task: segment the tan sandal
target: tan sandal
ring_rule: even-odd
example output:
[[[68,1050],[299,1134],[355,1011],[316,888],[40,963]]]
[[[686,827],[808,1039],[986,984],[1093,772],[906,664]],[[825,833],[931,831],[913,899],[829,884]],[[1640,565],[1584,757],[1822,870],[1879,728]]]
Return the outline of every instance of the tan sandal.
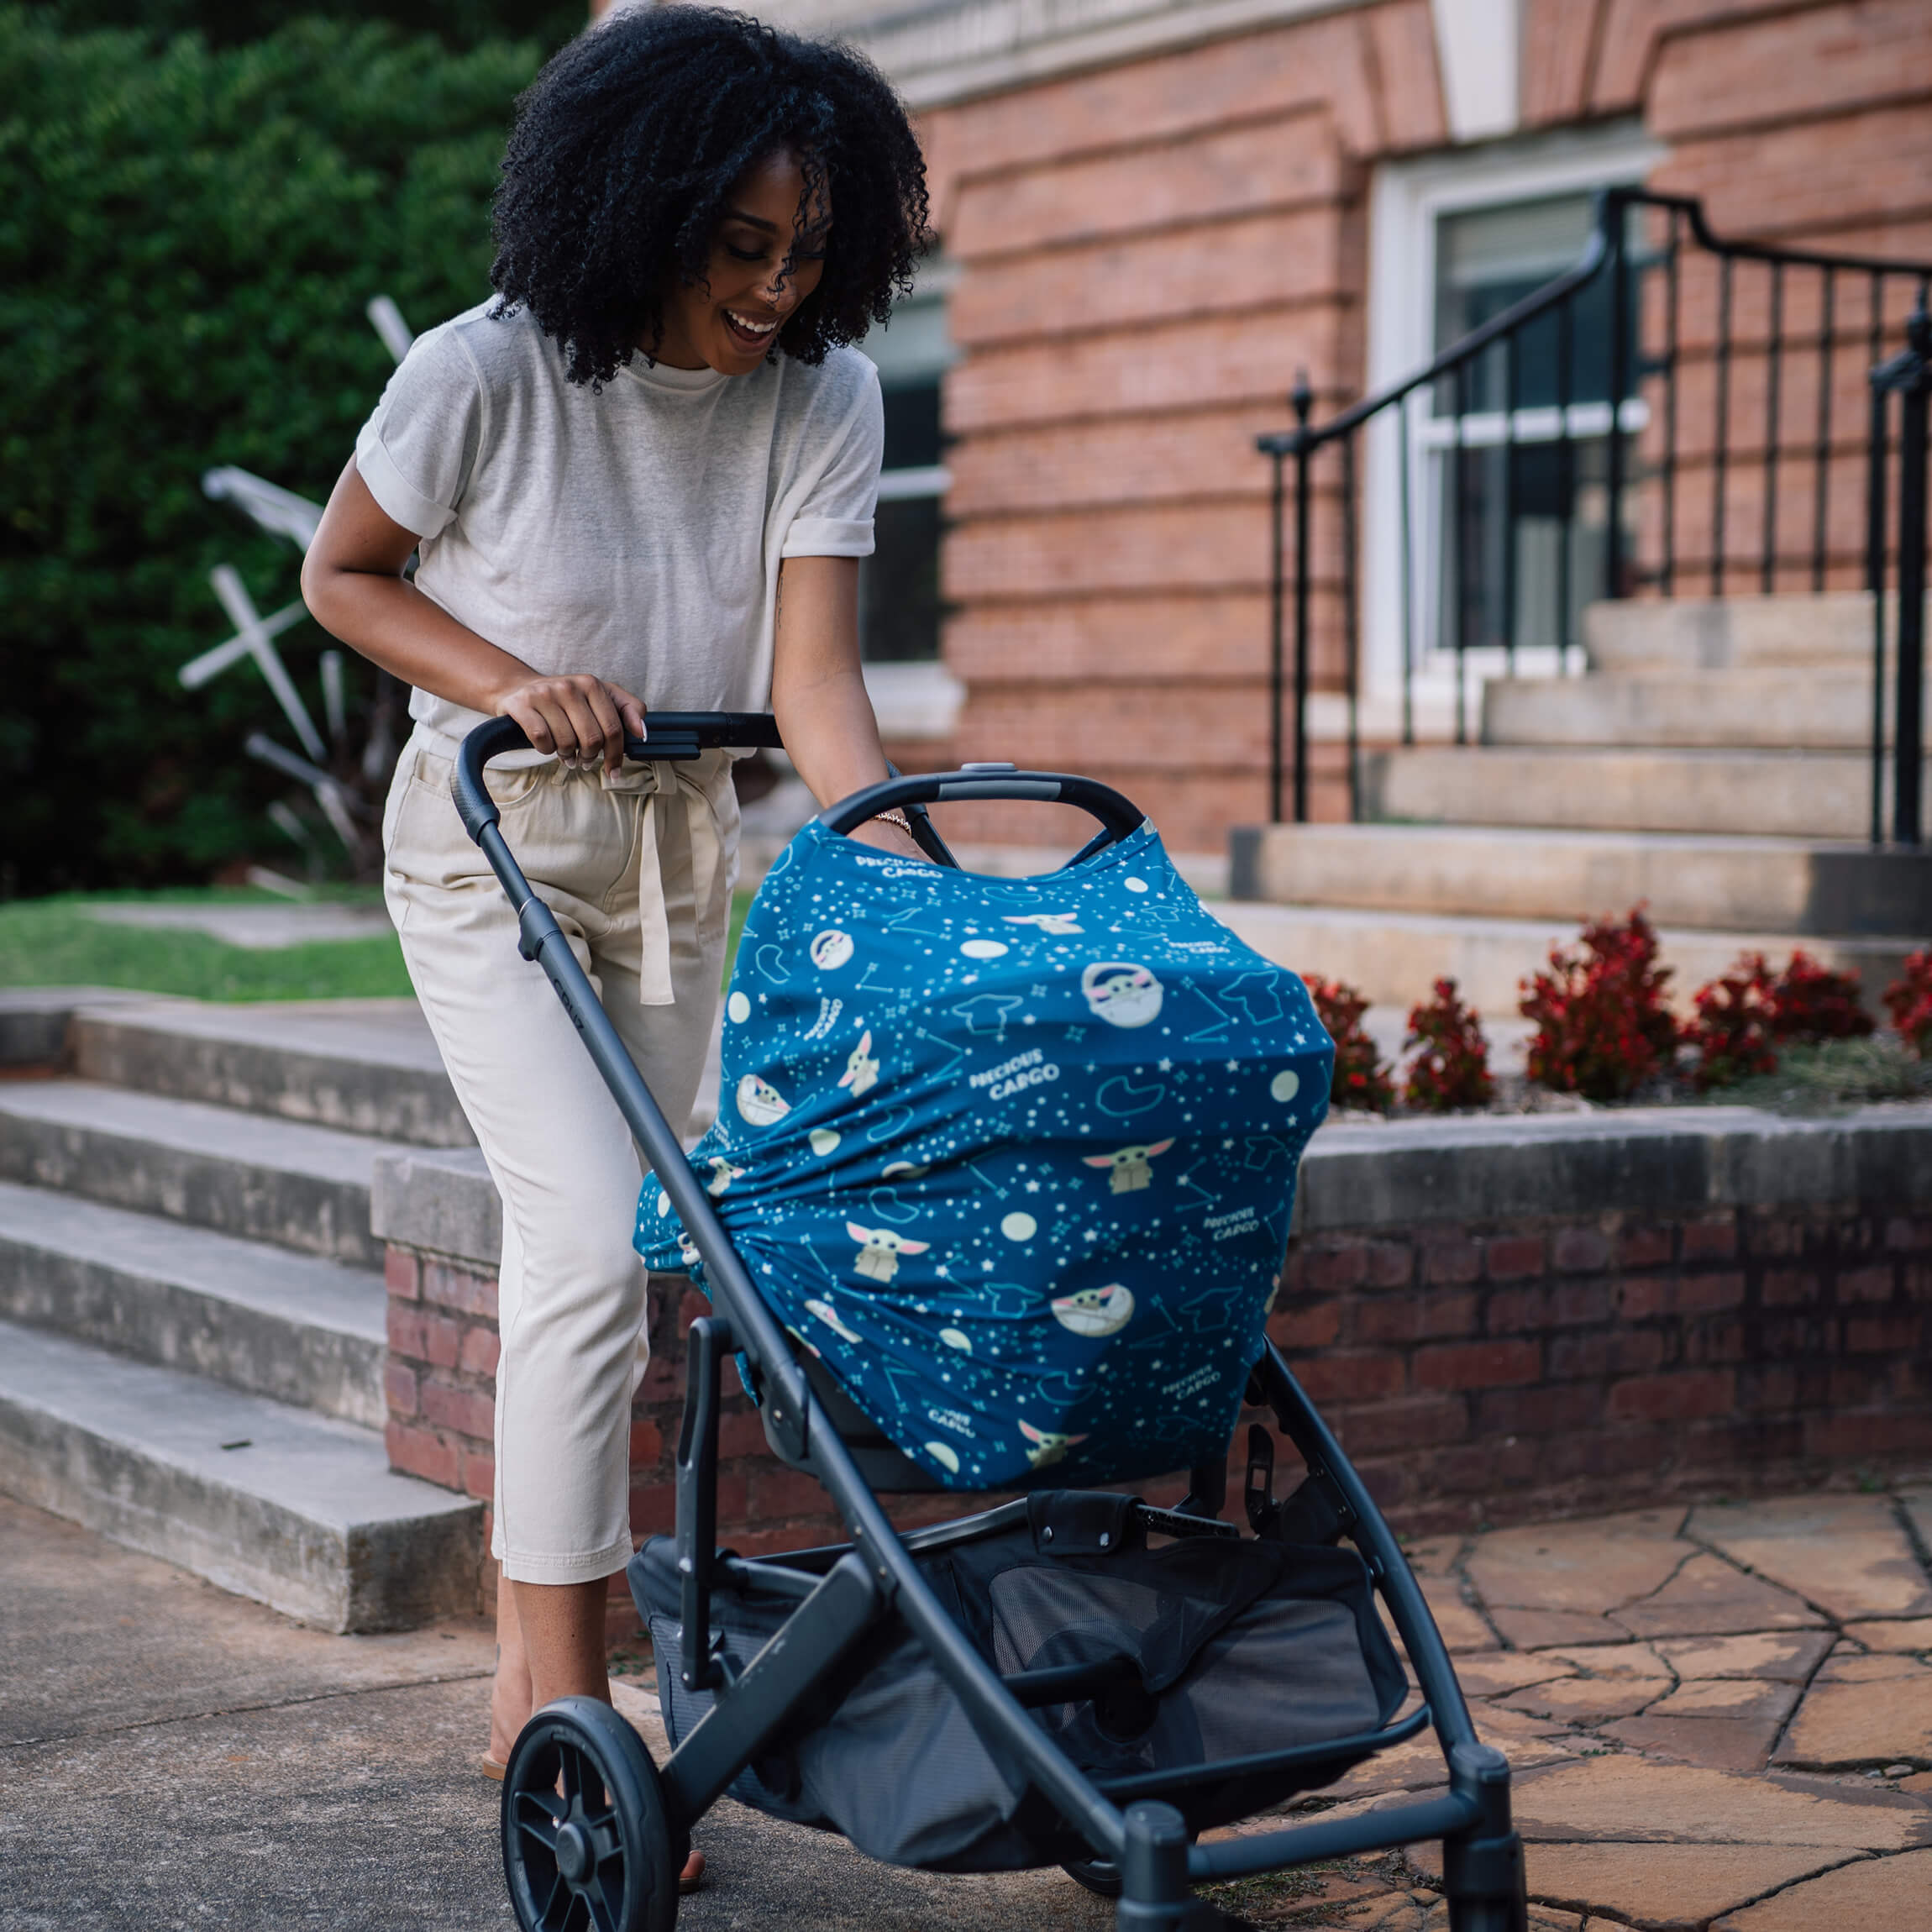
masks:
[[[478,1768],[486,1777],[494,1782],[501,1783],[507,1775],[507,1764],[496,1760],[486,1752],[478,1760]]]

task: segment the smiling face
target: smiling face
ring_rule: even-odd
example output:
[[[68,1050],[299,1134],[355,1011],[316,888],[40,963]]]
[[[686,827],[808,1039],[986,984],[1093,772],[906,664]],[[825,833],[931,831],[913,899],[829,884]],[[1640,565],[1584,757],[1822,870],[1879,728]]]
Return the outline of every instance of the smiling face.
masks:
[[[808,204],[806,172],[794,153],[780,149],[746,171],[727,196],[702,281],[674,285],[665,299],[663,332],[655,345],[643,345],[659,361],[681,370],[708,367],[729,376],[753,373],[773,347],[784,324],[816,289],[822,275],[832,213],[824,185]]]

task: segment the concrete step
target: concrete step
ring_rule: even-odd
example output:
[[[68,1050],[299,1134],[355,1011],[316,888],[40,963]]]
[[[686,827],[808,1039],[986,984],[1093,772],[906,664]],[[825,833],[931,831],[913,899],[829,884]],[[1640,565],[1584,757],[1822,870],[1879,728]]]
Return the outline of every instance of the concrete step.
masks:
[[[1871,771],[1864,753],[1561,747],[1420,745],[1363,754],[1363,816],[1373,820],[1428,823],[1763,835],[1830,841],[1857,841],[1869,828]],[[1932,763],[1927,763],[1924,795],[1932,796]]]
[[[1592,604],[1583,612],[1583,636],[1589,662],[1597,669],[1615,674],[1645,669],[1719,670],[1813,665],[1856,671],[1870,666],[1873,644],[1873,604],[1864,591],[1819,595],[1750,596],[1718,600],[1626,600]],[[1896,622],[1896,602],[1887,612],[1888,633]]]
[[[1645,905],[1654,923],[1707,930],[1811,936],[1920,938],[1932,931],[1932,853],[1758,837],[1449,826],[1313,824],[1236,828],[1231,838],[1232,896],[1278,903],[1492,918],[1580,921]]]
[[[0,1179],[48,1188],[356,1265],[381,1268],[383,1252],[369,1227],[369,1187],[375,1159],[403,1144],[84,1080],[62,1079],[0,1084]]]
[[[1403,1011],[1428,999],[1436,978],[1453,978],[1466,1001],[1486,1016],[1516,1016],[1523,979],[1546,965],[1551,946],[1575,944],[1575,923],[1284,906],[1228,900],[1210,908],[1247,943],[1277,964],[1351,984],[1377,1005]],[[1662,959],[1674,972],[1668,993],[1681,1017],[1689,1017],[1694,990],[1726,972],[1740,952],[1763,952],[1780,966],[1795,943],[1789,935],[1727,932],[1666,927],[1659,933]],[[1801,942],[1812,956],[1835,970],[1858,973],[1866,1004],[1882,1021],[1877,995],[1901,974],[1912,941],[1877,938],[1804,938]]]
[[[419,1008],[409,999],[226,1005],[171,1000],[76,1010],[67,1032],[74,1071],[116,1085],[417,1145],[456,1147],[475,1144]]]
[[[375,1432],[24,1327],[0,1322],[0,1489],[327,1630],[343,1632],[400,1628],[476,1608],[480,1571],[482,1504],[390,1471],[381,1438]]]
[[[373,1428],[383,1426],[386,1292],[381,1275],[45,1190],[0,1183],[0,1317]]]
[[[1672,747],[1868,751],[1872,735],[1872,687],[1869,670],[1836,669],[1697,670],[1659,669],[1625,675],[1488,680],[1483,689],[1480,738],[1491,745]]]

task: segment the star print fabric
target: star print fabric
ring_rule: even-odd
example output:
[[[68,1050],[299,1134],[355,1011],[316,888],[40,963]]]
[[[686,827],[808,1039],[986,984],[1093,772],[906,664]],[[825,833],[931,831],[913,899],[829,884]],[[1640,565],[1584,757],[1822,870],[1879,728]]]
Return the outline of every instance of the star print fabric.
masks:
[[[780,855],[749,909],[727,1000],[719,1119],[690,1157],[731,1240],[773,1311],[903,1452],[951,1488],[1125,1480],[1190,1466],[1226,1449],[1287,1242],[1300,1152],[1326,1112],[1333,1051],[1299,978],[1245,948],[1180,879],[1151,826],[1059,873],[1002,879],[906,861],[830,832],[813,821]],[[635,1244],[651,1268],[704,1272],[667,1196],[646,1181]]]

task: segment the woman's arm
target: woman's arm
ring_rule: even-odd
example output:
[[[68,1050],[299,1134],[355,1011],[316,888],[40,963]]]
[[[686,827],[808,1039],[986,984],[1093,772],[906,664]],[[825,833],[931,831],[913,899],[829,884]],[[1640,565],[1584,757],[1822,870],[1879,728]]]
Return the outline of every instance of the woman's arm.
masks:
[[[514,717],[538,751],[557,753],[567,764],[601,763],[613,773],[622,762],[624,734],[645,735],[644,706],[623,688],[591,675],[540,676],[522,661],[469,630],[400,575],[419,538],[383,512],[350,460],[337,482],[303,562],[301,588],[310,612],[330,633],[403,680],[470,710]]]
[[[890,774],[861,671],[858,627],[858,561],[851,558],[810,556],[785,559],[780,565],[772,685],[772,706],[789,756],[814,796],[825,806]],[[892,820],[873,820],[852,836],[897,854],[925,857],[906,829]]]

